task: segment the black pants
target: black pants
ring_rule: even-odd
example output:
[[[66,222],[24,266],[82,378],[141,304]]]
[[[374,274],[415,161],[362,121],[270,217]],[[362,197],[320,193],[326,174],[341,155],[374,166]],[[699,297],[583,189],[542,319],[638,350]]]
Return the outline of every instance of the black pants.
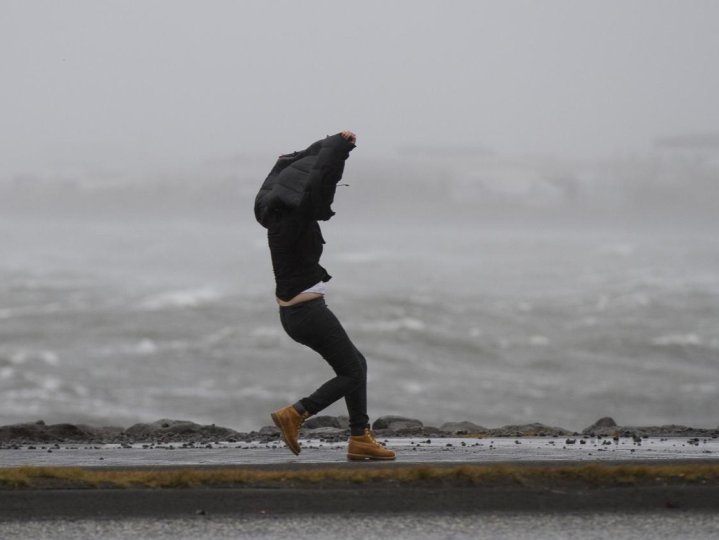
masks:
[[[361,435],[368,423],[366,396],[366,383],[367,365],[364,357],[351,341],[341,324],[327,306],[323,297],[316,299],[286,307],[280,307],[280,318],[284,329],[292,339],[311,348],[322,356],[334,370],[336,376],[326,382],[310,395],[300,400],[303,407],[312,414],[316,414],[344,396],[348,411],[351,433],[355,435]]]

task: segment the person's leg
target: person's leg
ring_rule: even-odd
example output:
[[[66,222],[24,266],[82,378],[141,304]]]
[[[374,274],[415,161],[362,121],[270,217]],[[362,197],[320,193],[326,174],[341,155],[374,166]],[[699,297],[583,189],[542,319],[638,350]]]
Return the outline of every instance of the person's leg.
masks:
[[[366,409],[366,361],[352,343],[338,319],[327,307],[323,298],[293,306],[280,308],[281,321],[285,330],[292,339],[311,348],[320,354],[334,370],[336,376],[327,381],[308,397],[302,398],[296,406],[301,413],[303,409],[312,414],[316,414],[339,399],[345,397],[350,417],[351,429],[354,435],[363,433],[368,420]]]
[[[364,433],[364,429],[368,426],[369,420],[367,413],[367,386],[366,382],[367,372],[367,366],[366,359],[359,350],[355,347],[355,352],[362,366],[364,373],[364,382],[356,387],[353,391],[345,395],[345,400],[349,415],[350,430],[352,435],[360,435]]]

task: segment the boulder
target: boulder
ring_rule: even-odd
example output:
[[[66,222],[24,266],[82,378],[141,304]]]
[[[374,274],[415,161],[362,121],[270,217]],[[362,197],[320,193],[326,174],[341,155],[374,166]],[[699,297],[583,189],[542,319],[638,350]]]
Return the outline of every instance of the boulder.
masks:
[[[91,429],[83,429],[83,427],[77,425],[65,423],[46,426],[46,431],[49,435],[60,441],[85,441],[95,439],[97,438],[97,430]]]
[[[47,425],[41,420],[33,423],[22,423],[0,427],[0,442],[14,441],[19,442],[60,442],[93,441],[104,440],[111,436],[107,430],[115,429],[122,432],[122,428],[94,428],[89,426],[64,423]]]
[[[395,430],[384,430],[385,436],[410,437],[410,438],[417,437],[433,437],[438,438],[445,437],[449,434],[433,426],[423,426],[419,427],[411,427],[399,428]]]
[[[0,442],[20,441],[37,442],[48,442],[57,440],[51,434],[47,433],[47,427],[43,420],[35,422],[22,423],[0,426]]]
[[[439,429],[444,432],[455,434],[460,434],[479,433],[488,431],[488,429],[484,427],[468,421],[462,421],[458,422],[447,422],[441,425]]]
[[[602,417],[593,424],[582,431],[582,434],[590,434],[609,435],[616,431],[617,425],[613,418],[609,417]]]
[[[84,431],[94,434],[96,439],[110,441],[115,440],[125,432],[125,428],[118,426],[104,426],[100,427],[83,424],[78,424],[78,427]]]
[[[388,415],[379,417],[372,425],[372,430],[391,430],[395,431],[408,430],[421,430],[423,424],[420,420],[399,416]]]
[[[272,435],[280,435],[280,429],[278,428],[274,425],[267,425],[269,426],[265,426],[261,427],[258,433],[261,435],[265,436]]]
[[[310,429],[323,428],[328,427],[340,429],[344,429],[338,417],[330,416],[313,416],[308,419],[304,422],[303,427]]]
[[[562,436],[571,435],[574,433],[561,427],[546,426],[540,423],[533,423],[521,425],[506,425],[499,428],[489,429],[488,436],[501,437],[528,436]]]
[[[213,425],[201,425],[191,421],[183,420],[162,419],[151,423],[138,423],[125,430],[124,434],[126,437],[136,441],[142,441],[162,439],[165,440],[183,440],[192,441],[210,439],[225,439],[235,437],[239,435],[235,430]]]
[[[319,427],[311,429],[302,429],[302,436],[308,438],[320,438],[330,436],[334,436],[345,435],[345,430],[340,428],[332,427],[329,426],[325,427]]]
[[[615,434],[624,437],[713,437],[719,435],[719,433],[715,430],[704,428],[697,428],[681,425],[669,424],[671,425],[651,426],[619,426],[613,429]]]

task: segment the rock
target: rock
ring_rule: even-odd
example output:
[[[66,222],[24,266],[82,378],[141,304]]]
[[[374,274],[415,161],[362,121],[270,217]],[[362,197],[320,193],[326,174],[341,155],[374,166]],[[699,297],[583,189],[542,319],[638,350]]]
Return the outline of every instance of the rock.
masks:
[[[447,422],[441,425],[439,429],[442,431],[453,434],[471,434],[489,431],[484,427],[468,421],[461,421],[459,422]]]
[[[46,431],[57,440],[62,441],[72,440],[70,441],[87,440],[96,438],[96,430],[90,429],[86,430],[79,426],[65,423],[66,424],[55,424],[46,427]]]
[[[595,422],[594,426],[599,427],[613,427],[617,426],[616,422],[610,417],[603,417],[601,418]]]
[[[169,440],[184,440],[182,441],[213,439],[213,440],[226,439],[230,437],[235,437],[239,434],[234,430],[213,425],[201,425],[191,421],[183,420],[162,419],[152,423],[138,423],[125,430],[124,435],[133,440],[138,441],[143,441],[160,439]]]
[[[278,435],[280,434],[280,430],[275,425],[271,425],[269,426],[264,426],[260,429],[258,433],[261,435]]]
[[[328,427],[319,427],[311,429],[302,429],[302,437],[315,438],[325,437],[329,435],[344,435],[346,430],[345,429],[327,426]]]
[[[582,431],[583,434],[596,436],[627,437],[680,437],[703,436],[714,436],[717,432],[717,430],[702,428],[695,428],[682,425],[638,426],[617,426],[611,418],[604,418]],[[599,425],[600,421],[604,423],[603,427]]]
[[[94,434],[96,439],[109,441],[110,440],[115,440],[121,436],[125,432],[125,428],[118,426],[103,426],[101,427],[91,426],[84,424],[78,424],[78,427],[84,431]]]
[[[343,427],[340,421],[337,417],[331,416],[313,416],[308,419],[304,422],[303,427],[310,429],[322,428],[326,427],[337,428],[339,429]]]
[[[499,428],[489,429],[488,436],[501,437],[528,436],[563,436],[572,435],[573,432],[560,427],[547,426],[540,423],[533,423],[521,425],[506,425]]]
[[[33,442],[52,442],[75,441],[82,441],[98,439],[98,429],[64,423],[60,424],[47,425],[42,421],[37,422],[17,424],[0,427],[0,441],[5,442],[14,440],[18,441]]]
[[[399,416],[388,415],[379,417],[372,425],[372,430],[383,430],[387,429],[395,431],[420,429],[424,426],[420,420]]]
[[[441,438],[447,435],[446,433],[433,426],[423,426],[419,427],[412,425],[404,427],[400,423],[399,426],[392,430],[395,434],[395,436],[402,437],[420,437],[433,436]]]
[[[593,424],[582,431],[583,434],[592,434],[609,435],[613,433],[617,427],[616,422],[610,417],[602,417]]]
[[[0,427],[0,441],[7,442],[16,440],[38,442],[47,442],[55,439],[46,431],[44,422],[41,421],[36,423],[23,423],[4,426]]]
[[[649,436],[656,437],[675,437],[710,436],[716,432],[714,430],[703,428],[695,428],[682,425],[675,425],[652,426],[623,426],[614,429],[623,436],[629,437],[630,436],[645,437]]]

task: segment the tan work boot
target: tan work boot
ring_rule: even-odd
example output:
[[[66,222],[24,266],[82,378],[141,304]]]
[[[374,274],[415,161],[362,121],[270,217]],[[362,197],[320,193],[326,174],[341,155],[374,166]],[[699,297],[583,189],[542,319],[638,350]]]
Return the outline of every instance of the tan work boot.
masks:
[[[386,448],[374,438],[373,434],[369,428],[365,428],[365,433],[361,436],[350,436],[347,453],[348,460],[395,460],[395,452]]]
[[[309,412],[300,413],[291,405],[290,405],[271,413],[272,420],[276,426],[280,429],[283,440],[291,451],[296,455],[300,454],[301,449],[298,441],[300,428],[306,419],[310,416]]]

